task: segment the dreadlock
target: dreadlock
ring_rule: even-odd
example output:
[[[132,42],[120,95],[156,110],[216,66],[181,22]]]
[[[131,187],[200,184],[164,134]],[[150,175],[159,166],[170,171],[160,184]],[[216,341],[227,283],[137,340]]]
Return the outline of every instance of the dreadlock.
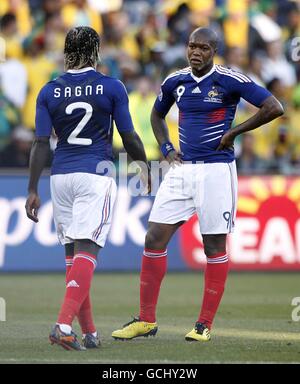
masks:
[[[77,27],[70,30],[67,34],[65,42],[64,54],[65,68],[66,70],[73,69],[80,69],[86,67],[91,66],[95,67],[99,58],[100,60],[99,54],[100,40],[99,36],[95,30],[89,27],[83,26],[85,27]]]

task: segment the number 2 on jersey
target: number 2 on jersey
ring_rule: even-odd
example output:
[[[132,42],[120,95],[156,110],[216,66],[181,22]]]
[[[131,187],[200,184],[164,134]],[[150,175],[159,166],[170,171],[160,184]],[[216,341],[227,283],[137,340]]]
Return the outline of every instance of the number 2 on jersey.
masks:
[[[88,138],[81,138],[77,137],[84,128],[91,118],[92,117],[93,109],[91,105],[87,103],[83,102],[78,102],[67,105],[69,106],[65,109],[66,114],[71,115],[75,109],[84,109],[86,112],[83,118],[69,136],[67,140],[69,144],[78,145],[90,145],[92,144],[92,140]]]

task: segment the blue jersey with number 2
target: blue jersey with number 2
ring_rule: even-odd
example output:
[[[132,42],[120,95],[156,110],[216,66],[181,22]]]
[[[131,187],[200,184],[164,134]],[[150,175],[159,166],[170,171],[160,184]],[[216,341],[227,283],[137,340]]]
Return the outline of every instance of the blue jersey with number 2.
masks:
[[[96,173],[98,164],[102,161],[111,161],[113,157],[112,147],[113,127],[114,120],[119,132],[130,132],[134,130],[128,106],[128,96],[123,83],[116,79],[109,77],[97,72],[92,67],[83,70],[69,71],[56,79],[46,84],[41,90],[37,99],[36,120],[36,137],[51,136],[52,127],[54,128],[58,141],[52,166],[52,174],[62,174],[79,172]]]

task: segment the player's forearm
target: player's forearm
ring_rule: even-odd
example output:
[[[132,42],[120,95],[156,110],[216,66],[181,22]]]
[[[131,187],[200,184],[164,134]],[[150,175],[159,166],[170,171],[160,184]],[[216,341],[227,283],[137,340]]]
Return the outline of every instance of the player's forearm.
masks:
[[[151,114],[151,123],[154,135],[160,147],[164,144],[170,141],[168,129],[165,119],[153,108]]]
[[[32,146],[30,157],[29,169],[30,173],[29,177],[28,192],[32,192],[37,193],[39,179],[48,159],[49,151],[49,137],[44,137],[42,138],[36,138]]]
[[[139,161],[143,162],[147,165],[147,159],[145,151],[144,146],[140,138],[136,132],[129,132],[131,133],[126,133],[121,135],[122,137],[123,145],[126,151],[131,158],[135,161]]]
[[[235,127],[236,128],[231,129],[231,133],[235,136],[237,136],[248,131],[250,131],[270,122],[271,121],[280,116],[283,115],[284,111],[282,106],[278,100],[273,96],[271,96],[267,99],[266,99],[262,106],[256,114],[244,122]]]

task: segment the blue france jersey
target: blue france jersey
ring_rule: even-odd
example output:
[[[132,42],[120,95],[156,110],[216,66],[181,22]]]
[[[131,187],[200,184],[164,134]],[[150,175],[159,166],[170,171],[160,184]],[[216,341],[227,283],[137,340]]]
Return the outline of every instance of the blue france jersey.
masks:
[[[112,147],[113,127],[114,120],[119,132],[130,132],[134,129],[128,107],[128,97],[125,87],[120,81],[97,72],[90,67],[83,70],[75,71],[69,71],[43,87],[37,99],[36,120],[36,137],[50,136],[53,127],[58,139],[52,166],[52,174],[62,174],[78,172],[97,173],[97,166],[100,161],[111,161],[113,157]]]
[[[176,72],[168,76],[163,83],[161,87],[161,91],[155,103],[154,108],[163,116],[165,116],[175,101],[179,110],[179,135],[180,149],[183,154],[182,159],[186,161],[219,162],[230,162],[234,160],[234,151],[229,149],[221,151],[216,150],[224,133],[230,129],[234,118],[237,106],[241,97],[257,107],[261,106],[262,102],[272,94],[270,92],[255,83],[248,77],[243,74],[215,64],[211,71],[201,78],[194,76],[190,67]]]

